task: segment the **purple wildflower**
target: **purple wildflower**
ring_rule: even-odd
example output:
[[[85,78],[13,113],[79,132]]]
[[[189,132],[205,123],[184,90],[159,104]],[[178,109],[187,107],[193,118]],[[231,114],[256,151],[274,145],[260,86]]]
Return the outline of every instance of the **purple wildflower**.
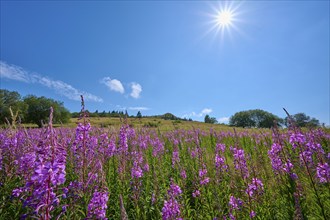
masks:
[[[250,213],[250,218],[254,218],[256,215],[255,211],[252,210]]]
[[[172,219],[179,219],[180,213],[180,206],[176,199],[170,198],[172,199],[166,200],[164,201],[164,205],[162,209],[162,219],[165,220]]]
[[[168,219],[179,219],[180,215],[180,205],[176,199],[176,197],[182,193],[182,192],[181,188],[177,185],[173,183],[171,183],[170,188],[168,191],[168,193],[169,199],[164,201],[164,205],[162,209],[162,218],[163,220]]]
[[[222,151],[222,153],[224,153],[226,148],[226,145],[221,143],[217,143],[216,146],[216,152],[218,152]]]
[[[194,198],[199,197],[201,193],[200,192],[199,190],[195,190],[192,194],[192,195]]]
[[[106,213],[108,198],[108,193],[106,192],[101,192],[95,191],[93,194],[93,196],[89,204],[88,205],[88,218],[102,219],[106,220]]]
[[[181,188],[177,185],[173,183],[170,185],[170,191],[169,189],[168,194],[174,197],[175,197],[181,194],[182,192]]]
[[[184,171],[183,169],[180,173],[181,178],[186,179],[187,177],[185,169]]]
[[[216,153],[215,158],[215,165],[217,169],[218,167],[221,171],[223,170],[227,170],[228,166],[225,164],[225,160],[223,156],[222,158],[218,153]]]
[[[179,164],[180,160],[179,156],[179,152],[178,149],[175,149],[172,154],[172,166],[174,169],[175,164]]]
[[[283,162],[280,156],[281,150],[282,150],[282,146],[276,143],[273,143],[271,148],[272,149],[268,151],[268,155],[271,161],[272,167],[273,169],[276,173],[281,171]]]
[[[238,198],[237,199],[233,196],[230,196],[230,198],[229,205],[230,205],[232,209],[236,209],[237,210],[241,208],[243,204],[242,200]]]
[[[240,170],[242,175],[244,179],[248,177],[249,177],[249,173],[246,162],[244,151],[243,149],[239,149],[232,147],[231,146],[231,150],[233,154],[234,158],[234,162],[235,168],[236,170]]]
[[[292,132],[290,136],[289,141],[293,148],[294,149],[299,145],[303,145],[306,141],[306,140],[305,136],[301,133],[297,132]]]
[[[250,197],[252,197],[256,194],[262,194],[264,189],[262,181],[256,178],[253,178],[252,181],[252,183],[248,185],[248,189],[247,187],[246,192]]]
[[[318,163],[318,165],[316,169],[317,176],[321,184],[322,183],[328,183],[330,180],[330,165],[329,167],[328,163],[323,163],[325,164]]]

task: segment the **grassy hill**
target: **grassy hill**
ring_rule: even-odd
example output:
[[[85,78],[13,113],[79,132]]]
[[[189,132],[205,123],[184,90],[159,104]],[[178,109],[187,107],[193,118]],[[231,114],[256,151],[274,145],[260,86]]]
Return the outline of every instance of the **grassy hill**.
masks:
[[[165,131],[177,129],[194,129],[209,130],[212,128],[216,130],[224,130],[231,129],[229,126],[216,124],[208,124],[201,122],[192,121],[172,120],[167,120],[157,117],[148,117],[146,118],[128,118],[127,123],[135,128],[149,127],[158,129],[162,131]],[[99,127],[119,128],[123,122],[121,118],[98,117],[93,117],[88,119],[92,126]],[[76,118],[72,118],[69,124],[63,126],[74,127],[80,121]]]

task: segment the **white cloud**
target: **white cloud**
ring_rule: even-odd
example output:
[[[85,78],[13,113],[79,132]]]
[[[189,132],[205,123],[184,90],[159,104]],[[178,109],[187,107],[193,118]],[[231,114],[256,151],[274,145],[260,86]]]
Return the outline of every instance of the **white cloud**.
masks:
[[[225,123],[225,124],[229,123],[229,119],[231,118],[228,117],[222,117],[218,119],[218,122],[221,123]]]
[[[213,110],[209,108],[205,108],[201,111],[200,116],[202,116],[208,114],[210,114]]]
[[[140,84],[136,83],[132,82],[134,83],[131,83],[131,87],[132,91],[130,94],[130,96],[136,99],[140,97],[140,93],[142,92],[142,86]]]
[[[111,79],[110,77],[104,77],[101,81],[101,83],[105,84],[110,90],[121,93],[122,95],[125,91],[124,88],[122,84],[119,80],[115,79]]]
[[[129,107],[129,110],[141,111],[145,111],[150,109],[147,107]]]
[[[20,67],[14,65],[10,65],[5,62],[1,61],[0,62],[0,74],[1,78],[5,78],[9,79],[14,80],[25,82],[29,82],[30,81],[29,74],[25,70]]]
[[[45,77],[35,73],[31,74],[29,72],[18,66],[13,65],[9,65],[2,61],[0,61],[0,68],[1,77],[8,78],[8,79],[20,81],[28,83],[33,83],[40,84],[54,90],[59,94],[68,98],[72,100],[80,101],[80,95],[83,95],[85,101],[103,102],[103,99],[99,97],[84,91],[81,91],[66,83],[62,81],[58,80],[53,80],[47,77]]]
[[[211,113],[213,110],[209,108],[205,108],[199,113],[197,113],[193,111],[193,112],[186,114],[185,114],[181,117],[186,118],[195,117],[199,117],[199,118]]]

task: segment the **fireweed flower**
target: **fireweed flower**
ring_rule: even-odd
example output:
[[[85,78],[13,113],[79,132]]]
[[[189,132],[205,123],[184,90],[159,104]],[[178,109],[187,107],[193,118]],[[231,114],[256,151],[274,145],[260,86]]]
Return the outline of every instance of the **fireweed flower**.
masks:
[[[160,156],[160,155],[164,153],[164,143],[161,142],[158,137],[153,138],[155,139],[150,140],[151,144],[153,148],[153,153],[152,153],[154,157]]]
[[[176,146],[176,149],[173,151],[172,156],[172,168],[174,168],[175,164],[179,164],[180,160],[179,156],[179,152]]]
[[[302,133],[298,132],[292,132],[290,135],[289,141],[293,148],[294,150],[299,144],[301,145],[305,144],[306,140],[305,136]]]
[[[186,179],[187,178],[186,171],[183,169],[180,173],[181,178]]]
[[[262,181],[256,178],[252,178],[252,183],[248,185],[247,190],[246,188],[246,193],[251,197],[252,197],[256,194],[262,194],[264,190],[263,184]]]
[[[241,199],[237,198],[237,200],[234,196],[230,196],[229,204],[232,209],[234,209],[238,210],[242,207],[243,203]]]
[[[180,205],[178,201],[177,202],[176,197],[180,195],[182,192],[181,188],[177,185],[175,184],[171,181],[170,189],[169,189],[167,194],[169,197],[170,198],[164,201],[164,205],[162,209],[162,218],[163,220],[174,219],[180,219]]]
[[[199,190],[195,190],[192,194],[192,195],[194,198],[199,197],[201,193],[200,192]]]
[[[330,180],[330,165],[329,167],[328,163],[323,163],[325,164],[318,163],[318,165],[316,169],[317,178],[319,179],[320,183],[328,183]]]
[[[66,150],[56,141],[56,134],[52,127],[52,107],[51,109],[49,126],[44,134],[39,137],[39,144],[35,146],[35,150],[33,174],[26,183],[24,189],[14,189],[13,194],[18,197],[23,192],[27,192],[29,196],[24,197],[24,205],[32,208],[36,217],[44,219],[51,219],[51,211],[59,204],[59,200],[56,195],[58,189],[57,187],[65,182],[65,178],[66,174],[65,170],[66,162]]]
[[[216,146],[216,152],[220,152],[220,150],[223,154],[225,152],[226,146],[226,145],[221,143],[217,143]]]
[[[207,172],[208,172],[206,168],[205,164],[203,164],[203,168],[199,170],[199,173],[200,185],[205,185],[210,182],[208,181],[210,180],[209,177],[206,176]]]
[[[284,158],[283,160],[281,153],[282,149],[282,146],[281,145],[277,143],[273,143],[271,148],[272,149],[268,151],[268,155],[271,161],[272,166],[274,173],[278,174],[284,171],[286,173],[290,175],[292,179],[296,179],[299,177],[296,175],[297,174],[292,172],[294,166],[288,158],[286,162]]]
[[[128,125],[122,125],[119,132],[119,149],[117,149],[121,152],[127,152],[128,150]]]
[[[179,219],[181,217],[179,217],[181,212],[180,211],[180,205],[176,199],[172,198],[168,199],[170,200],[165,200],[164,203],[164,205],[162,209],[162,219],[165,220]]]
[[[133,179],[136,178],[137,178],[137,179],[142,177],[143,175],[143,171],[141,167],[141,166],[143,162],[143,157],[141,152],[133,151],[135,152],[132,152],[134,162],[133,160],[133,166],[131,170],[131,175]]]
[[[170,185],[170,188],[168,192],[168,194],[174,197],[175,197],[181,194],[182,192],[181,188],[177,185],[173,183]]]
[[[106,216],[107,203],[109,198],[108,196],[108,192],[101,192],[95,191],[93,194],[93,196],[89,204],[88,205],[88,218],[97,219],[102,219],[106,220],[107,219]]]
[[[282,148],[282,146],[276,143],[273,143],[271,147],[271,150],[268,151],[268,155],[271,161],[272,167],[275,172],[276,173],[280,172],[282,168],[283,164],[282,160],[280,156]]]
[[[250,213],[250,218],[254,218],[256,215],[255,211],[252,210]]]
[[[215,165],[217,169],[218,167],[221,171],[226,170],[227,170],[228,166],[225,164],[225,160],[224,157],[221,156],[217,153],[216,152],[215,159]]]
[[[245,179],[245,178],[249,177],[249,173],[246,162],[244,151],[243,149],[239,149],[232,147],[230,147],[231,152],[232,151],[234,158],[234,162],[235,168],[236,170],[240,170],[243,178]]]

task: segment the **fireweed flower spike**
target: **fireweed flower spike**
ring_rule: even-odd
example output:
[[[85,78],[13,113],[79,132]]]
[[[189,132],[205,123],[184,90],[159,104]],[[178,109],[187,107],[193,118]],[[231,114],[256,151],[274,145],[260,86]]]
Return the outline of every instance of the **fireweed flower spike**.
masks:
[[[58,144],[55,138],[55,131],[52,127],[52,123],[53,109],[50,109],[49,126],[44,137],[36,148],[36,159],[34,165],[34,173],[26,184],[24,189],[17,189],[13,191],[15,195],[19,195],[23,191],[27,192],[31,191],[31,196],[29,196],[25,199],[24,203],[28,206],[34,209],[34,212],[37,217],[47,220],[51,218],[51,211],[59,204],[59,200],[56,195],[57,187],[65,182],[65,178],[66,152],[63,147]]]
[[[264,190],[264,187],[262,181],[256,178],[253,178],[252,181],[252,183],[248,185],[247,190],[246,188],[246,193],[251,197],[255,196],[255,194],[262,194]]]
[[[109,198],[108,196],[108,192],[99,192],[96,190],[93,194],[93,196],[89,204],[88,205],[88,218],[93,219],[100,219],[104,220],[108,219],[106,217],[107,203]]]
[[[249,173],[246,162],[244,151],[243,149],[238,149],[234,147],[230,147],[230,149],[232,152],[234,157],[234,161],[235,169],[240,171],[243,178],[244,179],[248,178],[249,177]]]
[[[329,183],[330,181],[330,165],[329,167],[328,163],[324,163],[324,164],[319,163],[316,169],[317,171],[316,170],[317,178],[318,178],[320,183]]]
[[[181,219],[180,216],[181,212],[180,209],[180,205],[178,201],[176,199],[182,192],[181,188],[177,185],[175,184],[171,181],[172,182],[170,186],[170,188],[167,195],[169,197],[168,199],[164,201],[164,205],[162,209],[162,219],[164,220]]]

